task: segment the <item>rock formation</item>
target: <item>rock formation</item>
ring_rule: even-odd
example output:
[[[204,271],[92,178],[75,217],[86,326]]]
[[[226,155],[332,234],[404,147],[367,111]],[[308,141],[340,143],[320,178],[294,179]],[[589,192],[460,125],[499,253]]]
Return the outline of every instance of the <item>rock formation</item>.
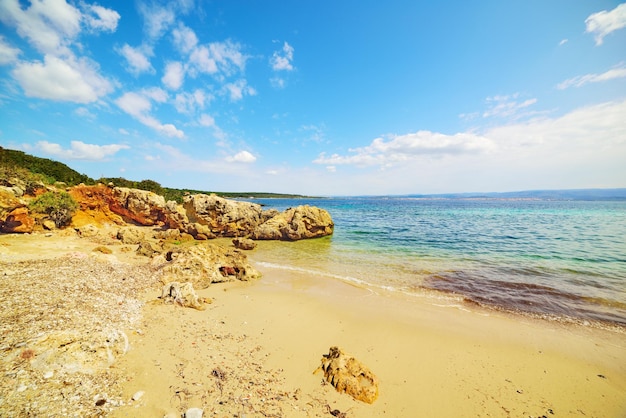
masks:
[[[315,372],[323,371],[326,381],[335,387],[338,392],[347,393],[355,399],[371,404],[378,398],[378,379],[370,370],[359,361],[352,356],[345,353],[338,347],[335,346],[330,348],[328,354],[323,355],[320,366]]]
[[[163,225],[166,218],[166,203],[164,197],[149,191],[119,187],[115,187],[112,189],[112,199],[109,203],[109,206],[112,211],[138,224],[146,226],[159,225]]]
[[[290,208],[283,212],[278,214],[264,223],[255,228],[250,237],[257,240],[290,240],[290,241],[320,237],[333,234],[334,224],[329,213],[325,210],[307,205],[294,208]]]
[[[29,233],[33,232],[35,224],[35,220],[31,217],[27,208],[25,207],[18,207],[10,212],[0,224],[0,230],[5,233]]]
[[[263,221],[261,206],[257,204],[226,199],[213,195],[196,194],[185,196],[183,206],[190,222],[197,223],[208,226],[211,232],[219,236],[228,237],[237,237],[247,235]]]
[[[207,288],[211,283],[215,283],[238,280],[245,281],[259,278],[261,274],[249,265],[246,255],[235,249],[227,249],[208,243],[179,249],[175,249],[159,255],[154,258],[153,262],[159,269],[162,275],[161,282],[165,284],[171,282],[191,282],[194,288],[199,289]]]
[[[257,247],[255,246],[257,245],[253,240],[245,238],[236,238],[232,240],[232,241],[235,248],[243,250],[252,250]]]
[[[190,307],[199,310],[205,310],[204,303],[210,303],[210,299],[208,302],[205,298],[200,298],[196,293],[191,282],[182,283],[178,282],[170,282],[163,286],[160,298],[166,303],[174,303],[184,307]]]

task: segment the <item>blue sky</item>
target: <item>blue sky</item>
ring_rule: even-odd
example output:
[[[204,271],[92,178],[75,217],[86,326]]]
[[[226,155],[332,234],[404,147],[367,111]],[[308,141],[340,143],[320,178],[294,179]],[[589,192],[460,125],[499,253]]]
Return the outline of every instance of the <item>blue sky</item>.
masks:
[[[324,195],[346,195],[510,191],[534,189],[626,187],[626,3],[599,0],[449,1],[205,1],[195,0],[145,1],[0,0],[0,145],[60,161],[89,176],[155,180],[164,186],[219,191],[260,191]]]

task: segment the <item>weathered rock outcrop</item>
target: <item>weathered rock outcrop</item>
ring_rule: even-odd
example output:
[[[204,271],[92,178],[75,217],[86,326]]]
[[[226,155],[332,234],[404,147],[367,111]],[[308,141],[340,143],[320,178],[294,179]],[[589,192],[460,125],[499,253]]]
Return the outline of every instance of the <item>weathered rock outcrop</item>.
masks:
[[[206,298],[202,298],[197,295],[193,287],[192,283],[188,282],[183,283],[177,282],[170,282],[163,286],[160,298],[165,303],[173,303],[185,307],[190,307],[199,310],[206,310],[204,303],[211,303],[211,300]]]
[[[2,222],[0,222],[0,230],[5,233],[29,233],[33,232],[35,224],[34,218],[30,216],[28,209],[25,207],[18,207],[10,212]]]
[[[234,249],[225,249],[213,244],[208,243],[179,249],[172,250],[154,257],[153,264],[158,267],[162,275],[161,283],[166,284],[172,282],[191,282],[195,289],[203,289],[214,283],[238,280],[245,281],[259,278],[260,274],[249,264],[246,256],[241,251]]]
[[[235,248],[243,250],[253,250],[257,245],[253,240],[245,238],[236,238],[232,240],[232,241]]]
[[[72,197],[78,203],[79,207],[72,219],[72,225],[76,228],[91,224],[95,225],[110,224],[114,224],[121,225],[125,223],[121,216],[111,211],[110,207],[110,203],[113,199],[111,188],[101,184],[93,186],[80,185],[72,188],[68,192]]]
[[[306,205],[288,209],[255,228],[250,237],[257,240],[288,240],[292,241],[296,240],[314,238],[331,235],[334,229],[334,224],[330,215],[327,211],[313,206]]]
[[[355,399],[371,404],[377,399],[379,391],[378,386],[378,378],[365,366],[359,361],[352,356],[345,353],[338,347],[335,346],[330,348],[328,354],[323,355],[320,366],[315,372],[323,371],[326,381],[333,385],[338,392],[347,393]]]
[[[165,223],[166,217],[166,203],[164,197],[149,191],[119,187],[112,188],[112,199],[109,203],[109,206],[112,211],[131,221],[144,226],[161,225]]]
[[[187,217],[191,223],[197,223],[208,226],[213,233],[219,236],[228,237],[236,237],[248,235],[252,231],[263,221],[262,208],[257,204],[226,199],[213,195],[196,194],[185,196],[183,204]]]

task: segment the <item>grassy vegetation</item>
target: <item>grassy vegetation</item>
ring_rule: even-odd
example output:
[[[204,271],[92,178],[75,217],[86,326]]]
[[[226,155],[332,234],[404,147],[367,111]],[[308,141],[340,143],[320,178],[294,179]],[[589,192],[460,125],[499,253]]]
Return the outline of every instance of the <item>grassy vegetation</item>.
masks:
[[[66,192],[46,192],[33,200],[29,205],[29,209],[35,213],[46,214],[55,224],[57,228],[61,228],[70,224],[72,217],[78,208],[77,202]]]
[[[216,192],[186,189],[178,189],[163,187],[158,182],[151,180],[134,181],[119,177],[115,178],[102,178],[95,180],[72,169],[63,163],[48,159],[32,156],[21,151],[11,150],[0,147],[0,186],[5,179],[18,178],[26,183],[28,188],[36,188],[41,184],[53,184],[57,182],[62,182],[69,186],[74,186],[81,183],[92,185],[99,182],[106,184],[112,183],[116,186],[132,188],[150,191],[163,196],[167,201],[172,200],[181,203],[185,194],[207,194],[214,193],[222,197],[231,198],[301,198],[306,196],[299,195],[255,192]]]
[[[72,169],[66,165],[57,161],[33,156],[20,151],[10,150],[0,147],[0,166],[2,169],[3,178],[17,177],[23,180],[41,181],[45,184],[52,184],[55,182],[62,182],[68,185],[75,185],[80,183],[93,184],[94,182],[91,178]],[[26,175],[26,179],[22,177]],[[24,170],[30,174],[25,173]]]

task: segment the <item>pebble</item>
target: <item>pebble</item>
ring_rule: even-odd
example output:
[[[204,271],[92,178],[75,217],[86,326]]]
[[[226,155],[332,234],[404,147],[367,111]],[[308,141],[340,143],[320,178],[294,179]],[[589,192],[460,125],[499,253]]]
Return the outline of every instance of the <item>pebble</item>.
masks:
[[[22,392],[26,390],[27,388],[27,386],[23,384],[22,384],[17,388],[17,392]]]
[[[49,379],[49,378],[53,377],[54,373],[53,371],[48,371],[43,374],[43,378],[45,379]]]
[[[131,399],[134,401],[138,401],[145,393],[145,391],[138,391],[132,395]]]
[[[203,414],[203,409],[197,408],[189,408],[185,413],[184,417],[187,418],[202,418]]]

